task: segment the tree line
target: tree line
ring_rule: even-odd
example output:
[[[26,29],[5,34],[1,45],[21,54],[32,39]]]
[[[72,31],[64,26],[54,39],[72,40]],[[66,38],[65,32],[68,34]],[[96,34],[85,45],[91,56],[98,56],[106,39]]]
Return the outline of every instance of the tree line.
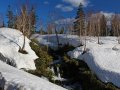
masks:
[[[108,36],[110,35],[115,36],[119,36],[120,34],[120,14],[113,14],[110,19],[109,21],[108,21],[106,16],[103,13],[99,12],[96,13],[92,12],[85,13],[82,4],[79,5],[77,12],[77,14],[74,20],[72,20],[72,23],[65,21],[64,17],[59,14],[55,12],[48,15],[48,19],[46,21],[47,24],[44,27],[43,22],[41,18],[38,22],[38,17],[36,13],[36,11],[34,5],[32,5],[29,7],[28,8],[27,4],[24,4],[20,6],[20,9],[17,9],[15,14],[14,12],[13,12],[11,7],[9,4],[7,14],[8,22],[7,27],[16,29],[20,30],[23,34],[29,38],[30,37],[32,33],[47,34],[56,34],[56,30],[58,34],[66,34],[64,33],[71,34],[72,34],[80,36]],[[0,27],[5,27],[5,26],[2,14],[1,16],[0,14]],[[64,23],[57,23],[61,20],[64,20]],[[38,27],[40,29],[35,29]]]
[[[92,12],[84,13],[83,6],[84,5],[80,4],[77,11],[77,16],[75,18],[74,25],[74,29],[73,27],[72,33],[79,36],[79,37],[82,36],[86,36],[84,35],[91,36],[119,36],[120,34],[120,14],[113,14],[109,19],[108,21],[108,19],[103,13],[99,12],[96,13]]]

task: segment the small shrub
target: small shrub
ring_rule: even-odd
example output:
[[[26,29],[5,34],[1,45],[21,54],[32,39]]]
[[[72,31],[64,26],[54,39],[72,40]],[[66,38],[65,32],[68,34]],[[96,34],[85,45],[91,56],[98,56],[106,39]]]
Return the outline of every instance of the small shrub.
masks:
[[[49,68],[50,65],[52,61],[52,58],[46,51],[42,50],[42,49],[37,43],[33,42],[30,43],[31,48],[35,51],[36,54],[39,58],[35,60],[36,69],[37,70],[32,73],[39,76],[43,76],[42,75],[48,78],[49,79],[51,79],[53,75],[50,69]]]
[[[31,41],[37,44],[38,46],[39,44],[39,43],[37,39],[31,39]]]
[[[55,53],[61,56],[64,56],[67,52],[72,50],[76,48],[71,45],[67,44],[65,44],[65,45],[61,47],[57,50],[56,49]]]
[[[117,89],[112,83],[108,83],[106,86],[106,90],[120,90],[120,89]]]
[[[70,78],[68,79],[76,77],[78,73],[79,69],[78,65],[78,61],[77,61],[73,59],[69,59],[69,57],[65,56],[64,56],[63,60],[64,58],[64,62],[60,65],[60,69],[62,77],[66,78]]]
[[[70,60],[66,54],[65,56],[64,54],[63,59],[65,62],[69,62]]]

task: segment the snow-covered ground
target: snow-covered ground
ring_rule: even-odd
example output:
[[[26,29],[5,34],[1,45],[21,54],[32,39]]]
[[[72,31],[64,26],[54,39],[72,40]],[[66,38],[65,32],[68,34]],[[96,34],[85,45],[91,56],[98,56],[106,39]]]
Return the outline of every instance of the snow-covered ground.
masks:
[[[98,77],[100,79],[104,82],[107,83],[107,82],[111,82],[115,85],[119,87],[120,87],[120,44],[118,44],[118,38],[116,37],[100,37],[100,43],[102,44],[97,44],[97,37],[87,37],[87,43],[86,47],[87,53],[83,54],[82,53],[84,49],[84,46],[80,47],[77,47],[75,50],[68,52],[68,55],[72,58],[76,58],[82,60],[83,60],[87,63],[90,68]],[[50,44],[50,46],[54,45],[58,45],[56,43],[55,35],[48,35],[50,36],[44,35],[38,35],[36,34],[32,36],[32,38],[36,38],[39,42],[41,44],[45,44],[43,45]],[[60,41],[63,44],[68,43],[74,46],[79,46],[79,38],[77,36],[71,35],[65,36],[67,35],[59,35]],[[83,38],[82,42],[84,43],[84,41],[85,37],[81,37]],[[49,40],[49,42],[47,42],[47,37]]]
[[[27,54],[23,54],[18,52],[20,46],[21,48],[23,44],[23,37],[22,33],[17,30],[13,29],[5,28],[0,28],[0,88],[2,88],[4,90],[67,90],[63,88],[54,84],[53,84],[46,80],[36,76],[30,74],[24,71],[18,69],[24,68],[27,69],[36,69],[35,65],[34,60],[38,58],[35,53],[31,48],[29,45],[30,41],[30,40],[26,38],[25,46],[25,50],[29,53]],[[10,66],[11,64],[13,66]],[[8,65],[9,63],[10,65]]]
[[[50,83],[50,82],[45,80],[41,78],[30,74],[21,70],[17,70],[19,69],[13,67],[6,64],[1,61],[0,62],[0,87],[4,88],[2,89],[5,90],[67,90],[63,88],[54,84]]]
[[[56,35],[55,34],[49,35],[43,35],[35,34],[31,36],[31,39],[33,39],[33,38],[38,40],[40,44],[47,45],[48,45],[54,48],[57,47],[57,42]],[[64,34],[60,35],[62,34],[57,35],[59,36],[59,40],[60,44],[65,45],[63,44],[68,44],[72,45],[76,47],[80,45],[79,41],[78,37],[79,38],[78,36],[68,35]]]
[[[100,79],[104,82],[107,83],[107,82],[111,82],[115,85],[119,87],[120,87],[120,44],[118,44],[117,37],[101,37],[100,40],[101,44],[97,44],[97,38],[94,37],[90,38],[90,36],[87,40],[87,47],[86,45],[87,49],[86,48],[87,52],[88,53],[86,53],[82,55],[83,49],[85,47],[77,47],[75,50],[68,52],[68,55],[72,58],[76,58],[82,60],[83,60],[87,63],[90,68],[98,77]]]
[[[18,52],[19,48],[20,45],[22,48],[23,42],[23,36],[21,32],[17,30],[13,29],[5,28],[0,28],[0,60],[1,60],[16,67],[20,69],[21,68],[32,69],[36,69],[35,66],[34,60],[38,58],[34,52],[29,45],[30,40],[26,38],[25,46],[25,50],[29,53],[27,54],[23,54]]]

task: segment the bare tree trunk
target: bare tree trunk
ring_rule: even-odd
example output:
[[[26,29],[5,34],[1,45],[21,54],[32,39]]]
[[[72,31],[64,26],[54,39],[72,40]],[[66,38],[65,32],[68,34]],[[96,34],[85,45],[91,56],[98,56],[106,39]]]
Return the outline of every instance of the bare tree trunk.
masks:
[[[100,44],[100,36],[99,38],[100,34],[100,28],[101,30],[100,25],[100,20],[98,18],[98,44]]]
[[[108,30],[106,25],[106,36],[108,36]]]
[[[29,30],[27,36],[28,34],[28,38],[30,38],[31,34],[31,21],[29,17]]]
[[[41,27],[41,31],[40,34],[43,35],[42,29]]]
[[[99,32],[98,35],[98,44],[100,44],[99,37]]]
[[[84,51],[86,51],[86,29],[85,31],[85,40],[84,47]]]
[[[58,47],[59,49],[60,45],[59,47],[60,43],[59,45],[59,39],[58,34],[55,26],[55,32],[57,41]]]
[[[49,33],[49,30],[48,32],[47,35],[48,33],[47,38],[47,42],[49,42],[49,35],[48,37]],[[49,45],[47,43],[47,51],[49,51]]]
[[[80,24],[80,28],[79,35],[79,40],[81,46],[82,44],[82,42],[81,31],[82,33],[81,28],[81,22]]]
[[[24,34],[24,39],[22,49],[21,50],[23,51],[25,47],[25,36]]]
[[[87,25],[87,20],[85,20],[85,28],[84,35],[85,39],[84,46],[84,52],[86,52],[86,41],[87,31],[87,27],[88,23]]]
[[[118,39],[118,44],[120,44],[120,39],[119,30],[120,30],[119,27],[120,29],[119,25],[119,21],[117,27]]]

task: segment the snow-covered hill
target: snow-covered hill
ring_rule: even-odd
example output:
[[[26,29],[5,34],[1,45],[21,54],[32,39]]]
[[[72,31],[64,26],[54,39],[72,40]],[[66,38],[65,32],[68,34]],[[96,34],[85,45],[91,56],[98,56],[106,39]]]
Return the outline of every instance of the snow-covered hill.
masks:
[[[0,28],[0,88],[2,88],[2,90],[67,90],[61,87],[51,83],[48,81],[36,76],[30,74],[19,69],[23,68],[30,69],[36,69],[35,65],[34,60],[38,58],[34,52],[29,45],[30,40],[26,38],[25,50],[29,53],[27,54],[23,54],[18,52],[19,48],[19,46],[22,46],[23,44],[23,37],[22,33],[17,30],[13,29],[5,28]],[[13,66],[10,66],[11,64]],[[8,65],[9,63],[10,65]]]
[[[36,76],[30,74],[21,70],[17,70],[19,69],[13,67],[6,64],[1,61],[0,62],[0,87],[4,88],[2,89],[5,90],[67,90],[63,88],[54,84],[50,83],[50,82],[40,78]]]
[[[38,58],[34,52],[29,45],[30,40],[26,38],[25,50],[29,53],[27,54],[23,54],[18,52],[19,48],[19,46],[22,46],[23,44],[23,37],[22,33],[17,30],[13,29],[5,28],[0,28],[0,60],[1,60],[16,67],[20,69],[21,68],[32,69],[36,69],[35,67],[34,60]]]

